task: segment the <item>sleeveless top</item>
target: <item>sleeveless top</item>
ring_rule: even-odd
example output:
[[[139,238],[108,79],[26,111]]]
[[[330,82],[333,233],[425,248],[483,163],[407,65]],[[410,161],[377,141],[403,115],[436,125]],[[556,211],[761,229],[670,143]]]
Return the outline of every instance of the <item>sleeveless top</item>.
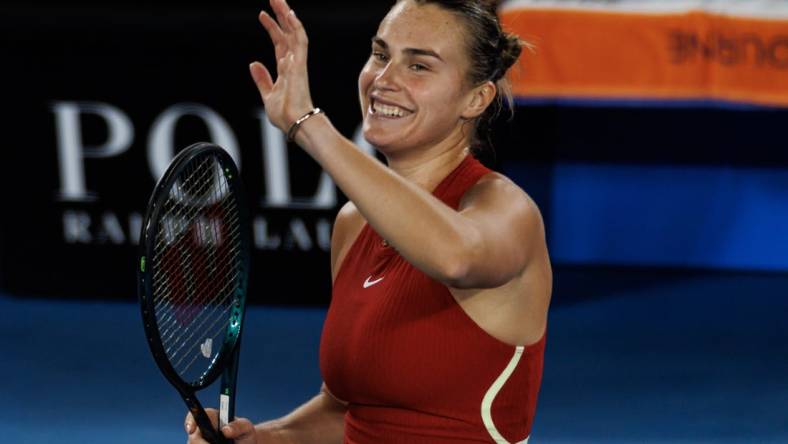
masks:
[[[527,442],[533,421],[542,373],[545,337],[530,346],[512,346],[490,336],[463,311],[446,286],[422,273],[389,247],[369,225],[365,224],[346,256],[335,279],[332,298],[321,337],[320,364],[323,379],[331,393],[349,403],[345,419],[345,443],[374,444],[512,443]],[[490,171],[470,155],[436,187],[432,194],[456,210],[464,193]]]

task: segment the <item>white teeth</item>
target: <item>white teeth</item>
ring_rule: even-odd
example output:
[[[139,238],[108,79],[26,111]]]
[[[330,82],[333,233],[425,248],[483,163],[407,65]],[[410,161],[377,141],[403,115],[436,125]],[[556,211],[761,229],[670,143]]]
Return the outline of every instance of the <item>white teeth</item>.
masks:
[[[376,102],[374,102],[373,106],[373,110],[376,114],[378,113],[390,117],[400,117],[404,116],[405,112],[402,108],[396,106],[392,106],[383,104]]]

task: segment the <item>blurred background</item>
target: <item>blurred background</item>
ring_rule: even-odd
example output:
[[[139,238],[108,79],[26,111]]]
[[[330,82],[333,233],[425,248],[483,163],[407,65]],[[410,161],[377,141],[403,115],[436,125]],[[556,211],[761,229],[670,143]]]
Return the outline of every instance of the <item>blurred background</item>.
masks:
[[[535,199],[544,214],[555,277],[544,378],[531,442],[563,443],[788,442],[788,30],[788,1],[510,0],[499,6],[504,25],[534,45],[512,74],[517,109],[496,123],[496,154],[483,160],[516,181]],[[36,1],[5,0],[0,7],[0,55],[3,90],[2,213],[0,220],[0,351],[0,434],[4,443],[182,443],[183,402],[159,374],[145,344],[136,300],[135,267],[140,228],[148,196],[175,153],[202,139],[220,144],[240,163],[254,220],[254,266],[239,383],[238,414],[260,420],[282,415],[316,393],[321,382],[316,353],[330,290],[328,250],[334,214],[345,199],[316,164],[269,125],[246,66],[255,59],[273,66],[272,49],[256,17],[262,2],[238,1],[221,4],[199,0]],[[310,34],[310,71],[313,99],[344,134],[372,152],[360,136],[356,81],[377,25],[393,2],[291,1]],[[215,389],[201,395],[205,404],[215,404]]]

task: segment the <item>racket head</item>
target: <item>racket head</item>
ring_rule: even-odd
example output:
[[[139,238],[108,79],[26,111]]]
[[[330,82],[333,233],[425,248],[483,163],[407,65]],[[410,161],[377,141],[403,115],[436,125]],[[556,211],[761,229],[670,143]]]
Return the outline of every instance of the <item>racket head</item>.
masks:
[[[232,359],[242,331],[250,258],[249,220],[242,183],[235,163],[224,149],[209,143],[198,143],[188,147],[176,156],[156,186],[149,201],[141,232],[138,277],[138,290],[145,333],[157,366],[182,395],[187,396],[213,383]]]

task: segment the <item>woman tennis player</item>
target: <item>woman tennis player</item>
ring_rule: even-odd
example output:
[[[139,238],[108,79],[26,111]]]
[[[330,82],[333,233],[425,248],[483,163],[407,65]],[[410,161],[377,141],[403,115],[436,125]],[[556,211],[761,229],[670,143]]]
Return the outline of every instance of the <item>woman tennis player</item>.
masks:
[[[271,121],[295,141],[326,170],[350,200],[337,215],[331,250],[333,294],[321,340],[320,365],[325,384],[315,397],[285,417],[256,425],[239,418],[221,430],[238,444],[289,443],[383,443],[434,444],[464,442],[528,442],[541,379],[547,315],[552,279],[541,216],[533,201],[509,179],[482,166],[471,152],[484,146],[490,122],[509,98],[504,74],[517,61],[523,42],[502,31],[493,4],[469,0],[398,0],[372,39],[370,56],[358,79],[364,137],[386,157],[387,166],[368,156],[331,126],[330,117],[313,106],[307,75],[307,36],[301,22],[284,0],[270,0],[275,17],[260,13],[260,20],[276,47],[276,81],[261,63],[252,63],[250,70]],[[190,416],[186,418],[189,443],[204,443]]]

